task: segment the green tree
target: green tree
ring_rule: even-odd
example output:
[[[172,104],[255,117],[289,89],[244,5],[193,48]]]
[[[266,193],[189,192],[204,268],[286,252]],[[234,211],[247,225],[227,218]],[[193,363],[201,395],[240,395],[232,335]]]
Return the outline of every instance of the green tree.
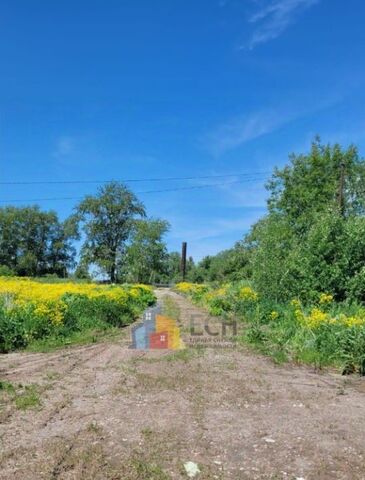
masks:
[[[88,265],[83,263],[84,262],[79,262],[73,274],[74,278],[78,280],[87,280],[91,281],[92,280],[92,276],[90,275]]]
[[[242,242],[237,242],[233,248],[222,251],[213,256],[205,256],[190,273],[189,278],[195,282],[202,282],[206,281],[211,282],[237,281],[251,276],[249,265],[249,251]]]
[[[127,247],[124,268],[126,279],[131,282],[152,283],[166,274],[166,261],[168,257],[165,243],[162,238],[167,232],[169,228],[168,222],[158,219],[148,219],[146,220],[138,220],[135,224],[132,234],[130,243]]]
[[[324,213],[330,210],[339,210],[339,193],[342,168],[344,175],[344,215],[363,215],[365,211],[365,162],[359,158],[358,151],[354,145],[344,150],[338,143],[333,146],[321,144],[318,137],[313,143],[309,154],[290,155],[290,164],[281,169],[277,168],[267,186],[270,193],[268,203],[269,211],[283,214],[290,223],[293,229],[300,234],[305,233],[315,220],[318,213]]]
[[[93,196],[89,195],[76,207],[76,213],[75,217],[82,226],[85,237],[85,241],[81,249],[82,262],[88,264],[94,264],[107,274],[112,283],[118,281],[118,272],[120,271],[127,243],[131,236],[137,218],[145,216],[145,210],[143,205],[127,187],[117,182],[111,182],[99,188],[97,194]]]
[[[365,277],[365,237],[357,232],[364,232],[365,196],[365,163],[359,156],[355,147],[350,147],[345,150],[338,145],[321,145],[318,139],[312,145],[311,151],[306,155],[292,155],[288,166],[276,170],[268,186],[270,197],[268,201],[269,212],[267,216],[256,224],[246,238],[245,244],[251,251],[251,263],[254,281],[260,293],[265,297],[277,300],[286,300],[291,297],[298,296],[309,301],[320,291],[332,292],[340,301],[346,298],[360,299],[360,293]],[[343,174],[342,202],[340,202],[341,174]]]
[[[181,276],[181,254],[178,252],[170,252],[167,256],[165,263],[166,264],[165,269],[166,275],[163,279],[163,281],[168,282],[176,282],[180,280]]]
[[[71,242],[75,238],[76,232],[67,227],[68,221],[63,223],[59,221],[57,214],[53,211],[46,212],[42,211],[36,206],[18,208],[14,207],[5,207],[0,209],[0,264],[5,265],[19,275],[26,275],[33,276],[37,275],[54,274],[66,277],[68,269],[74,265],[75,250]]]
[[[246,243],[247,247],[251,252],[250,261],[252,273],[252,278],[257,289],[263,297],[277,301],[285,300],[299,293],[301,287],[302,273],[301,268],[298,268],[300,248],[300,245],[290,225],[283,216],[273,212],[256,223],[246,238]]]

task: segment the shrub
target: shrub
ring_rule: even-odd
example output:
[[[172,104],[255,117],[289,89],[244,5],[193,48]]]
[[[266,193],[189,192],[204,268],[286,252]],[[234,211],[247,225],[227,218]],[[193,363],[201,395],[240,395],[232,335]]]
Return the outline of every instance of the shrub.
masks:
[[[0,265],[0,276],[14,276],[15,274],[13,270],[7,266],[5,265]]]
[[[365,375],[365,308],[360,304],[354,302],[350,303],[336,303],[332,294],[325,292],[313,292],[313,303],[309,305],[303,305],[300,300],[294,299],[290,302],[280,303],[260,297],[246,281],[234,284],[226,284],[218,289],[211,285],[177,284],[175,290],[190,297],[194,302],[206,307],[211,314],[224,316],[235,315],[247,324],[242,340],[254,345],[261,351],[270,355],[279,362],[288,357],[295,360],[312,363],[318,366],[333,364],[339,366],[345,371],[352,371],[356,370]]]

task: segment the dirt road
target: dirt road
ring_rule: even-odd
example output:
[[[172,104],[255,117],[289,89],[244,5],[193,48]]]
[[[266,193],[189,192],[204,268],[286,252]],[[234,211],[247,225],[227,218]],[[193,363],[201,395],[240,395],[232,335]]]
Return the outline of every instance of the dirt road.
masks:
[[[295,366],[276,366],[270,360],[243,349],[213,348],[189,349],[176,353],[157,351],[144,352],[128,349],[129,332],[125,331],[116,341],[42,354],[16,353],[0,356],[0,378],[16,384],[34,384],[41,405],[23,411],[11,400],[0,409],[0,479],[93,479],[160,480],[188,478],[183,465],[189,461],[196,463],[200,470],[195,479],[365,479],[365,380],[357,377],[346,378],[330,373],[315,373],[313,369]],[[167,295],[180,307],[180,319],[185,328],[192,314],[201,313],[185,299],[169,291],[158,291],[158,297]]]

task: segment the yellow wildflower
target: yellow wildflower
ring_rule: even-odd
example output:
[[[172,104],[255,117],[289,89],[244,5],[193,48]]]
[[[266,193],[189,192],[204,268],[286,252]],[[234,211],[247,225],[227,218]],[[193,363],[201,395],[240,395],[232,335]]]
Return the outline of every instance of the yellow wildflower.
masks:
[[[125,286],[115,286],[92,284],[78,284],[70,282],[46,284],[37,282],[26,278],[0,277],[0,296],[6,309],[14,311],[30,307],[34,315],[39,317],[48,319],[52,324],[57,325],[62,324],[67,308],[67,303],[63,301],[63,297],[68,294],[85,296],[90,299],[104,298],[109,301],[114,302],[122,306],[127,305],[129,301],[133,302],[146,293],[152,294],[152,288],[147,286],[138,284],[131,287]]]
[[[257,301],[258,299],[258,294],[250,287],[241,287],[239,290],[239,291],[238,295],[240,299],[245,300]]]
[[[320,326],[321,324],[326,323],[329,319],[329,318],[328,314],[324,312],[317,308],[313,308],[309,316],[305,318],[306,325],[310,328],[316,328]]]
[[[328,304],[332,302],[333,300],[333,295],[331,294],[326,293],[322,293],[320,296],[319,301],[320,304]]]
[[[301,308],[301,303],[298,299],[294,299],[290,301],[291,306],[292,306],[298,309]]]
[[[365,318],[364,318],[357,316],[352,316],[350,317],[346,317],[343,319],[343,323],[348,327],[365,325]]]

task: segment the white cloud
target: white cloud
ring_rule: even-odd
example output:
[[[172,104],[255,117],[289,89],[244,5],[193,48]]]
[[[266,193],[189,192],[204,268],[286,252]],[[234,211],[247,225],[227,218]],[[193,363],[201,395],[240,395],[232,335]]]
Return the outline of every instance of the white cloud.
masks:
[[[247,46],[251,49],[258,45],[275,39],[281,35],[296,19],[300,13],[318,3],[321,0],[275,0],[268,4],[266,3],[249,19],[250,23],[255,24],[256,27]]]
[[[206,149],[214,155],[218,156],[228,151],[238,147],[249,141],[270,133],[286,125],[295,120],[333,106],[342,100],[342,96],[336,93],[326,93],[328,94],[319,96],[299,94],[299,101],[288,103],[288,99],[277,108],[269,108],[260,110],[236,117],[221,125],[204,136],[203,143]]]
[[[264,110],[251,113],[251,114],[233,119],[227,123],[220,126],[214,131],[206,137],[206,143],[211,153],[218,155],[234,148],[246,142],[259,137],[272,131],[288,121],[293,117],[271,110]]]
[[[310,112],[308,108],[297,107],[297,109],[283,107],[278,109],[273,109],[269,108],[250,113],[232,119],[213,130],[204,137],[203,142],[207,150],[213,155],[218,156],[228,151],[236,148],[245,143],[272,132],[294,120]]]

